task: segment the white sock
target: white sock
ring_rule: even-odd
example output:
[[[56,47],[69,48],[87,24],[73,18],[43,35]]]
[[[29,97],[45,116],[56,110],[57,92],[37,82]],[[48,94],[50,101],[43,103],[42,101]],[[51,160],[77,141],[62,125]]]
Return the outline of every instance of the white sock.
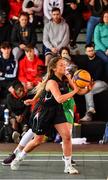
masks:
[[[65,166],[66,167],[71,165],[71,156],[64,156]]]
[[[26,156],[27,154],[23,149],[19,155],[18,153],[18,157],[21,157],[19,158],[24,159]]]
[[[32,129],[29,129],[24,135],[21,140],[19,144],[20,145],[24,147],[25,147],[28,142],[34,137],[34,133],[33,133]]]
[[[13,153],[16,155],[22,151],[17,147],[14,151]]]
[[[62,151],[63,149],[63,142],[62,144]],[[65,157],[64,154],[63,152],[63,157]],[[71,158],[72,160],[72,155]]]
[[[62,144],[62,151],[63,149],[63,142]],[[63,156],[64,158],[64,154],[63,152]]]

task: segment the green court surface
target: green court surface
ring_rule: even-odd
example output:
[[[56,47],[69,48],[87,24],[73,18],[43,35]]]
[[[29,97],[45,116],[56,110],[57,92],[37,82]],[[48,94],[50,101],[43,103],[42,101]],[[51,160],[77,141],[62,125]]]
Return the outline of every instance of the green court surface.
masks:
[[[63,172],[64,168],[64,163],[62,160],[62,154],[60,153],[56,153],[50,152],[52,153],[33,153],[28,155],[22,163],[17,171],[12,171],[10,168],[10,166],[4,166],[1,164],[3,160],[8,154],[6,153],[0,153],[0,179],[55,179],[53,180],[60,179],[103,179],[108,180],[108,154],[107,152],[103,153],[102,152],[88,153],[82,152],[84,153],[74,153],[74,161],[75,159],[77,165],[74,167],[77,168],[79,170],[79,174],[77,175],[72,175],[66,174]]]

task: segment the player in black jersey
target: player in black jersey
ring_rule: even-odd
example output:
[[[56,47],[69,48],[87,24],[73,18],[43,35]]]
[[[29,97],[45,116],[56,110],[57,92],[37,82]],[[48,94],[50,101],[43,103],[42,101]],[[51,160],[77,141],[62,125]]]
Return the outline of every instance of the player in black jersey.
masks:
[[[78,174],[78,170],[72,167],[71,163],[72,149],[71,136],[72,136],[70,132],[70,123],[72,128],[73,118],[73,117],[71,109],[72,109],[72,105],[71,101],[73,96],[79,91],[78,87],[74,84],[72,79],[68,75],[68,81],[64,81],[65,69],[66,69],[65,62],[61,57],[55,57],[50,61],[48,66],[47,73],[42,83],[39,84],[36,88],[36,94],[34,98],[30,100],[30,99],[25,101],[25,103],[29,105],[30,104],[38,98],[40,97],[40,99],[36,105],[33,112],[31,117],[32,125],[32,129],[35,134],[33,140],[32,140],[28,143],[20,154],[18,154],[11,164],[11,169],[13,170],[17,170],[21,161],[25,157],[27,153],[31,151],[43,140],[43,136],[48,133],[49,129],[53,126],[54,126],[62,138],[63,144],[63,151],[65,162],[65,167],[64,172],[67,173],[74,174]],[[70,86],[72,89],[69,88],[69,84]]]

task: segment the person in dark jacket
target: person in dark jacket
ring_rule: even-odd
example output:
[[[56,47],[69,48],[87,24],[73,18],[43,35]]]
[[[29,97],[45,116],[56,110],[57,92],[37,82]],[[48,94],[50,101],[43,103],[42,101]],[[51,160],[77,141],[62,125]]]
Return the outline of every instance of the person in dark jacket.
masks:
[[[0,44],[5,41],[6,41],[10,42],[10,38],[11,34],[12,26],[10,22],[10,21],[7,20],[7,15],[5,11],[4,10],[0,10]]]
[[[64,3],[64,9],[63,16],[67,23],[68,23],[70,32],[70,45],[74,50],[77,46],[76,47],[76,42],[78,35],[80,32],[83,22],[83,18],[82,13],[84,5],[84,1],[82,0],[79,1],[75,0],[65,0]]]
[[[37,40],[36,32],[35,31],[31,24],[29,22],[29,17],[28,13],[24,12],[21,12],[19,16],[18,23],[15,24],[12,30],[11,39],[12,44],[14,48],[13,49],[13,54],[14,54],[16,59],[19,60],[23,54],[27,44],[33,44],[31,45],[36,46]],[[38,54],[36,47],[35,49],[35,53]]]
[[[0,10],[1,10],[5,11],[7,15],[9,14],[10,10],[10,5],[9,0],[0,0]]]
[[[30,116],[30,106],[26,106],[24,103],[24,100],[27,98],[26,93],[24,89],[24,86],[20,83],[22,82],[16,81],[15,81],[12,86],[13,87],[13,91],[7,95],[7,101],[6,99],[7,108],[9,109],[10,115],[10,122],[12,126],[13,131],[12,138],[14,141],[14,142],[18,143],[20,139],[19,138],[21,134],[23,131],[24,130],[25,132],[25,127],[29,126],[28,125],[28,121]]]
[[[86,94],[85,93],[86,107],[86,111],[85,116],[81,119],[79,120],[82,121],[91,121],[94,113],[96,113],[95,105],[93,97],[94,95],[102,92],[106,90],[108,90],[108,84],[104,81],[103,77],[104,73],[104,65],[102,60],[97,56],[95,52],[94,47],[92,44],[88,44],[90,45],[86,45],[86,55],[88,56],[85,56],[84,63],[82,67],[84,69],[88,71],[93,79],[94,83],[93,87],[92,87],[91,91]]]
[[[0,88],[2,89],[0,89],[2,96],[2,97],[6,97],[6,96],[8,92],[8,90],[14,80],[16,80],[17,74],[18,64],[16,60],[12,54],[11,46],[9,42],[4,42],[1,44],[0,51],[1,51],[0,58]]]

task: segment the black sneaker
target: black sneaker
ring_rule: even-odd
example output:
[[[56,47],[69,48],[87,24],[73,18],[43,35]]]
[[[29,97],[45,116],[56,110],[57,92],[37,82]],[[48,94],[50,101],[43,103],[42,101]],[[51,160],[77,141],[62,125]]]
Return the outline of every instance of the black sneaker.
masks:
[[[13,153],[8,156],[10,157],[5,158],[2,163],[2,165],[10,165],[13,160],[15,159],[16,155]]]
[[[76,166],[76,163],[72,158],[71,161],[72,166]],[[64,161],[64,156],[62,156],[62,160]]]

